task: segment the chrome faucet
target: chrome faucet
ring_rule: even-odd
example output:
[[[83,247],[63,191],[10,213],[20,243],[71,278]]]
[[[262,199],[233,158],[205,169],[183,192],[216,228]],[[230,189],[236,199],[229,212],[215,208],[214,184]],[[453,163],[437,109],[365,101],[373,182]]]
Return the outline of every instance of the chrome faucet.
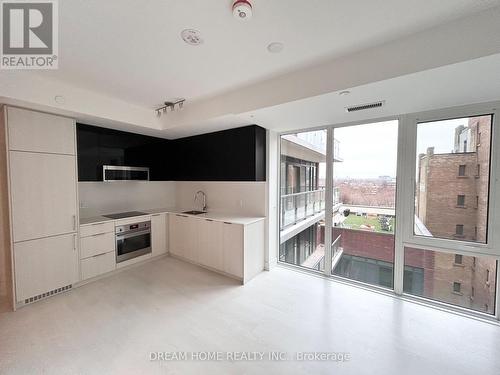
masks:
[[[207,208],[206,203],[206,195],[203,191],[199,190],[201,191],[197,191],[194,198],[194,202],[196,203],[197,199],[199,194],[202,194],[203,198],[203,204],[201,210],[201,211],[205,212]]]

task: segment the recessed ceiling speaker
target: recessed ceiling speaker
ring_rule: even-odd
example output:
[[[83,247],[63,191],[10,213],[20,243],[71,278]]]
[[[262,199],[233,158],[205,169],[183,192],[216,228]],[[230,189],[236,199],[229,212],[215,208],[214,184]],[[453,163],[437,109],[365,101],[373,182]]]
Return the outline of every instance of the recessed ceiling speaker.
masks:
[[[252,6],[250,2],[246,0],[238,0],[234,1],[232,9],[233,9],[233,16],[239,20],[247,20],[251,18],[252,16]]]

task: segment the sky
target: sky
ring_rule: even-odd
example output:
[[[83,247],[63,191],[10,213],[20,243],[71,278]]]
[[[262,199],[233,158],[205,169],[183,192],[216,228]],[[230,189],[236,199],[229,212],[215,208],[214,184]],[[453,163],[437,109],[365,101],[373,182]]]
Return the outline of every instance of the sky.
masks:
[[[382,122],[338,128],[334,128],[334,138],[340,142],[340,156],[344,161],[334,163],[334,178],[376,178],[380,176],[387,176],[396,177],[398,125],[397,121]],[[455,128],[460,125],[468,126],[468,118],[441,121],[418,124],[417,143],[417,152],[415,156],[415,161],[419,153],[425,153],[428,147],[435,147],[435,153],[450,153],[454,147],[454,140]],[[320,178],[324,178],[325,168],[324,164],[320,166]]]
[[[396,177],[397,147],[397,121],[389,121],[378,123],[353,126],[334,129],[334,138],[340,142],[340,155],[343,160],[334,164],[334,178],[376,178],[380,176]]]
[[[435,147],[434,153],[448,153],[452,152],[454,145],[455,128],[461,125],[468,126],[468,118],[463,118],[461,119],[457,119],[434,122],[422,123],[418,125],[417,142],[417,155],[421,153],[426,153],[428,147]]]

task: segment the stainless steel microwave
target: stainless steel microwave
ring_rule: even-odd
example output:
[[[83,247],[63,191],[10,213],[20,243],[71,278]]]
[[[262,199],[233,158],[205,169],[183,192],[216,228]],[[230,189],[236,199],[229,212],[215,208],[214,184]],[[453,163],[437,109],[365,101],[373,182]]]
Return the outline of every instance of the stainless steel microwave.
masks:
[[[103,165],[103,181],[107,182],[116,181],[149,181],[149,168],[145,167],[116,166],[108,165]]]

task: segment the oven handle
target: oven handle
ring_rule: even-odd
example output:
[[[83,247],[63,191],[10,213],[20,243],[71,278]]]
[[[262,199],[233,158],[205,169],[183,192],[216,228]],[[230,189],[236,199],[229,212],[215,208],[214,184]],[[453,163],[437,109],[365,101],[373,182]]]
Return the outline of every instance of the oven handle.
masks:
[[[125,239],[142,235],[146,234],[150,234],[152,232],[149,230],[143,230],[145,231],[140,231],[127,234],[118,234],[116,235],[116,239],[119,240]]]

